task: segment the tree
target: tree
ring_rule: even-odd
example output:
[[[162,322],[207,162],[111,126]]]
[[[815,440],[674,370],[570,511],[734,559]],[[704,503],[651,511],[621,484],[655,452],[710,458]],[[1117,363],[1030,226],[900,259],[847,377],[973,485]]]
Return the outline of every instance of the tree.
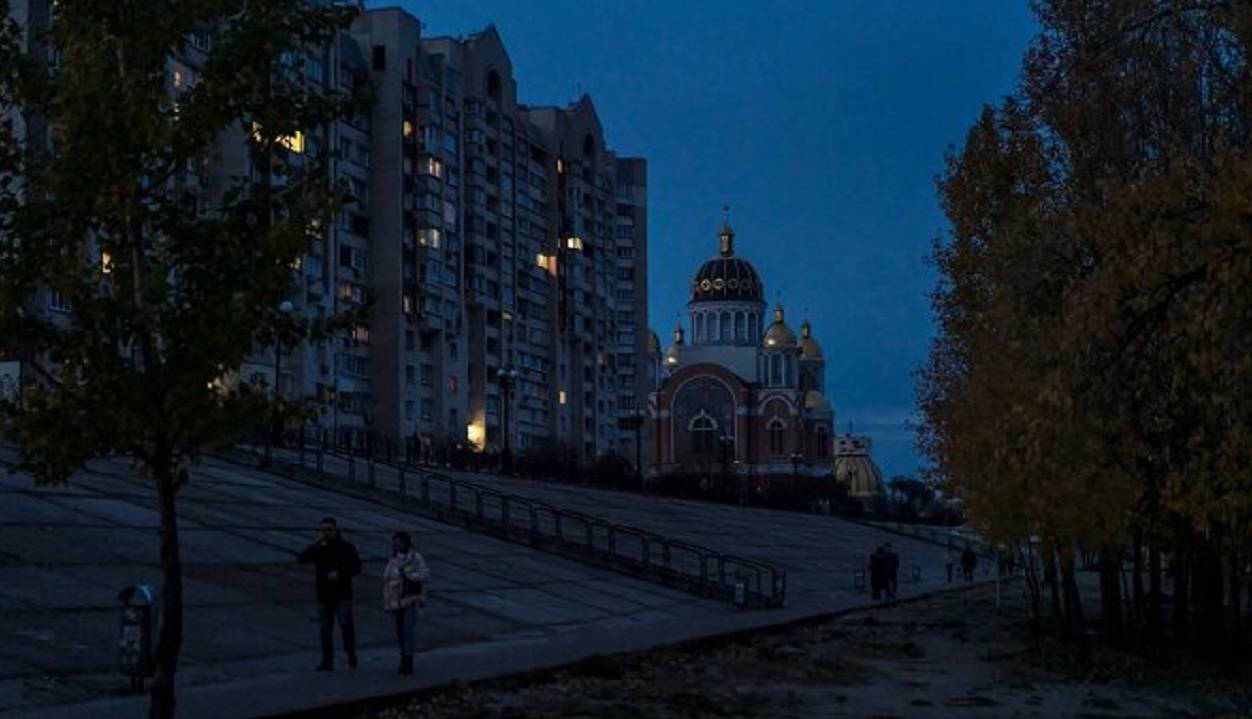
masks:
[[[1052,0],[1035,4],[1041,30],[1024,62],[1021,88],[997,107],[985,109],[938,183],[952,236],[936,243],[934,257],[942,278],[933,301],[941,332],[919,377],[920,443],[978,526],[996,542],[1040,547],[1045,565],[1057,564],[1063,579],[1065,631],[1081,637],[1073,558],[1079,548],[1103,554],[1105,623],[1118,635],[1158,641],[1163,554],[1177,557],[1175,598],[1204,622],[1202,645],[1222,641],[1222,566],[1236,573],[1246,560],[1252,528],[1252,406],[1245,400],[1252,383],[1252,336],[1246,331],[1252,314],[1252,151],[1248,138],[1252,125],[1252,6],[1246,2],[1087,2]],[[1120,616],[1123,558],[1132,566],[1132,612]],[[1238,648],[1248,641],[1241,630],[1232,635]],[[1230,581],[1231,600],[1241,582]]]
[[[295,267],[339,202],[322,160],[303,153],[303,140],[350,110],[348,98],[307,90],[299,59],[330,44],[354,11],[304,0],[195,0],[61,0],[49,28],[31,28],[29,49],[12,22],[0,34],[0,114],[25,119],[0,131],[0,338],[30,365],[47,368],[50,381],[26,387],[21,403],[3,404],[4,431],[20,448],[24,468],[42,482],[64,482],[91,457],[112,454],[130,456],[155,484],[159,499],[164,621],[158,639],[149,716],[172,717],[183,620],[176,494],[203,451],[233,442],[268,413],[267,393],[224,380],[258,347],[293,343],[333,329],[287,318],[278,308],[292,293]],[[62,315],[35,311],[31,300],[54,291],[68,311]],[[199,57],[193,79],[176,62],[191,55]],[[197,190],[201,172],[222,180],[220,186]]]

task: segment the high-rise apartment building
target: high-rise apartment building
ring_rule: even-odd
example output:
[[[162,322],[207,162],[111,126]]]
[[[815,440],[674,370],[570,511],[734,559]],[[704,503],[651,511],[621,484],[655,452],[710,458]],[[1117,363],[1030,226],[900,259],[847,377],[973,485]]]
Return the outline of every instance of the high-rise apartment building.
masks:
[[[296,155],[323,156],[351,199],[300,264],[289,310],[307,316],[328,316],[368,303],[368,320],[327,344],[262,349],[240,369],[240,379],[273,385],[284,398],[320,400],[317,425],[345,441],[362,442],[371,437],[403,442],[426,454],[457,443],[485,450],[563,448],[569,458],[585,462],[610,451],[634,461],[634,413],[652,388],[643,369],[648,341],[646,302],[647,204],[646,161],[619,157],[609,149],[590,97],[560,108],[521,104],[508,55],[494,26],[466,38],[422,38],[420,21],[399,8],[364,11],[334,45],[281,60],[314,91],[348,91],[368,84],[375,103],[356,117],[294,137],[287,150]],[[250,171],[243,138],[224,138],[218,159],[203,169],[206,183]],[[189,42],[188,57],[170,58],[170,92],[195,81],[199,50],[211,49],[212,32]]]

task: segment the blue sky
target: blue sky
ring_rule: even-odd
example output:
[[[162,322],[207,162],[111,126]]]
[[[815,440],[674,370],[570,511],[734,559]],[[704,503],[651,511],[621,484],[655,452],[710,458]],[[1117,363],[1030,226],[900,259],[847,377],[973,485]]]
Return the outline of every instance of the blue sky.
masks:
[[[794,329],[807,314],[827,357],[827,387],[842,434],[852,421],[856,432],[873,437],[876,458],[887,475],[917,472],[920,461],[907,423],[913,415],[913,370],[923,361],[934,330],[927,297],[935,277],[925,260],[932,239],[946,230],[933,187],[947,148],[959,144],[984,103],[995,103],[1012,90],[1035,25],[1024,0],[845,1],[837,0],[433,0],[369,5],[402,5],[425,23],[424,35],[465,35],[494,22],[510,52],[523,103],[564,104],[586,91],[595,102],[610,147],[623,154],[649,159],[650,322],[668,345],[678,314],[684,311],[690,279],[702,261],[715,252],[722,204],[731,204],[737,252],[752,261],[763,277],[770,304],[781,298]]]

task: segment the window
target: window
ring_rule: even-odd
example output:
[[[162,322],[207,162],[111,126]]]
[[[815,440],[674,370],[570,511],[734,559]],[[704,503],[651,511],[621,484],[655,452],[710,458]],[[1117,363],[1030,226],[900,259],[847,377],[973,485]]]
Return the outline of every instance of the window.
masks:
[[[419,171],[423,174],[432,176],[437,178],[441,178],[443,174],[443,163],[435,157],[427,157],[422,159],[419,165]]]
[[[769,441],[769,450],[771,454],[776,455],[784,454],[785,440],[785,423],[776,417],[771,420],[767,426]]]
[[[385,70],[386,62],[386,48],[382,45],[374,45],[372,49],[372,65],[374,70],[378,71]]]
[[[404,119],[402,125],[402,131],[404,139],[409,139],[413,137],[415,129],[414,124],[410,119]]]
[[[421,382],[422,386],[429,386],[432,384],[433,376],[433,366],[430,364],[421,364]]]
[[[411,365],[405,365],[405,383],[410,386],[414,385],[416,380],[416,375],[415,368]]]
[[[829,457],[829,436],[825,426],[819,426],[816,431],[817,456],[822,459]]]
[[[433,400],[429,398],[423,398],[420,403],[421,411],[421,419],[425,421],[431,420],[433,415]]]
[[[212,33],[207,29],[200,29],[192,32],[190,38],[191,46],[199,50],[206,52],[210,51],[212,46]]]
[[[71,309],[70,305],[66,298],[61,293],[54,290],[49,290],[48,301],[48,306],[51,310],[59,312],[69,312]]]
[[[720,330],[719,339],[723,341],[729,341],[733,339],[731,322],[732,323],[730,312],[722,312],[720,315]]]
[[[692,442],[692,453],[704,455],[713,454],[716,443],[716,423],[707,415],[701,415],[694,418],[689,426]]]
[[[425,228],[417,230],[417,242],[421,245],[433,248],[439,248],[441,244],[441,233],[439,229],[431,228]]]
[[[774,355],[768,359],[770,370],[769,380],[771,385],[781,385],[783,380],[782,373],[782,359],[779,355]]]

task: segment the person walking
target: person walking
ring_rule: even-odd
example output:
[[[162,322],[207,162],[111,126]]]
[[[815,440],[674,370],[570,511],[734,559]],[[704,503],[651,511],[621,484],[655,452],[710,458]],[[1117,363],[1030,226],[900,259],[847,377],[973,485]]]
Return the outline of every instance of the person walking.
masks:
[[[392,555],[384,569],[383,582],[383,595],[384,609],[392,614],[400,653],[399,674],[412,674],[414,655],[416,651],[416,617],[419,607],[424,605],[425,584],[429,576],[429,571],[422,557],[413,547],[410,535],[403,531],[396,531],[392,538]]]
[[[333,630],[335,622],[339,623],[349,668],[356,669],[357,663],[352,605],[352,579],[362,571],[360,559],[355,546],[343,539],[334,518],[326,517],[320,523],[317,540],[298,555],[299,563],[314,563],[315,571],[322,660],[316,671],[333,671],[334,649]]]
[[[884,562],[884,575],[886,595],[888,599],[894,600],[896,596],[898,581],[899,555],[894,551],[891,543],[887,542],[884,548],[885,555]]]
[[[973,581],[974,577],[974,573],[977,563],[977,556],[971,548],[967,545],[961,556],[961,564],[964,581],[969,582]]]
[[[871,582],[873,601],[880,601],[886,585],[885,577],[886,575],[886,554],[883,546],[879,545],[869,558],[869,569]]]

